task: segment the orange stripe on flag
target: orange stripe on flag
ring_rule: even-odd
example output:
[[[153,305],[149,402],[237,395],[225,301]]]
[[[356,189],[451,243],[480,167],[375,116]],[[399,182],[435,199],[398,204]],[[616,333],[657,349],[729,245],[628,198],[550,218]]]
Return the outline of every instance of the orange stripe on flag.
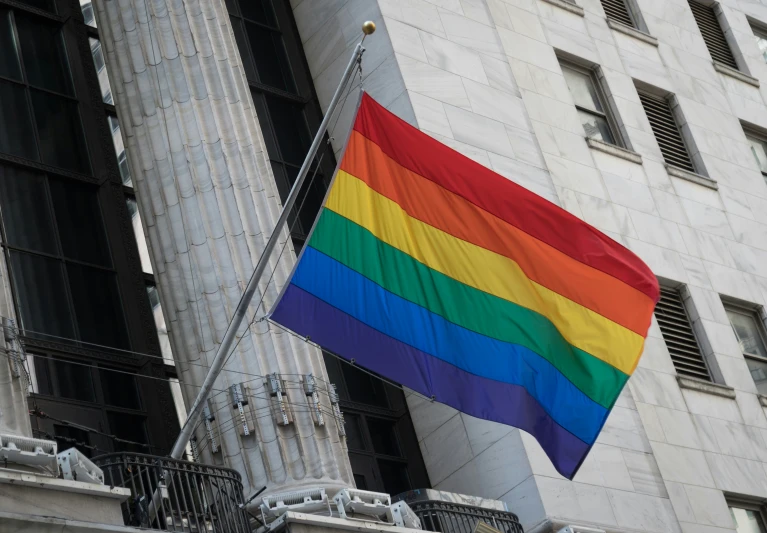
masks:
[[[645,294],[610,275],[576,260],[473,204],[462,197],[407,169],[382,152],[379,146],[354,130],[351,136],[340,168],[364,182],[375,191],[400,205],[408,215],[458,238],[514,260],[531,280],[577,303],[642,336],[647,334],[646,316],[654,307],[654,302]]]

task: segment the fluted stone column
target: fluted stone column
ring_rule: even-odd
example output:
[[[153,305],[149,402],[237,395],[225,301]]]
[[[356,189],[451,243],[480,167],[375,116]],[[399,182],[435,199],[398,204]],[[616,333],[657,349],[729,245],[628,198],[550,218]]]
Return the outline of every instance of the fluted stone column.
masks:
[[[280,203],[257,118],[223,0],[97,0],[95,6],[113,92],[166,319],[187,405],[193,400],[255,264],[279,215]],[[345,443],[332,416],[326,385],[327,377],[320,351],[261,320],[242,328],[241,339],[215,386],[213,432],[220,434],[220,451],[214,452],[202,425],[195,432],[202,462],[228,465],[242,473],[246,495],[267,484],[269,493],[301,486],[347,487],[352,481]],[[292,267],[295,256],[286,230],[281,237],[288,247],[279,263],[275,252],[268,272],[275,271],[270,284],[262,283],[249,312],[249,319],[262,316],[273,304]],[[245,384],[256,431],[245,437],[239,433],[227,387],[239,383]],[[263,377],[276,372],[284,379],[293,421],[286,425],[278,424],[277,400],[269,394]],[[315,423],[300,381],[306,373],[318,377],[325,426]]]

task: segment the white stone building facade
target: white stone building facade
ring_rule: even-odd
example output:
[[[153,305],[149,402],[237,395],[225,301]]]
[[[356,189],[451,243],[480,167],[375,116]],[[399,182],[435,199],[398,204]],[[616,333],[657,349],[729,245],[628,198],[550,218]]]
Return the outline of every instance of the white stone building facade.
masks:
[[[736,65],[727,67],[713,59],[687,0],[627,0],[634,29],[609,20],[599,0],[295,0],[291,3],[320,101],[326,106],[365,19],[376,20],[379,30],[368,41],[363,66],[364,88],[381,103],[428,134],[573,213],[631,249],[651,267],[665,288],[679,289],[713,385],[679,376],[656,319],[652,322],[643,356],[584,466],[571,483],[557,474],[535,440],[518,430],[478,420],[410,394],[408,403],[429,475],[434,488],[503,500],[519,516],[527,531],[546,531],[570,523],[614,531],[726,533],[761,531],[742,509],[759,510],[767,499],[767,404],[757,391],[761,368],[748,341],[740,343],[729,321],[739,311],[763,332],[767,291],[767,183],[758,163],[760,134],[767,133],[767,65],[759,30],[767,25],[767,3],[753,0],[724,0],[711,6]],[[619,150],[588,140],[561,64],[565,63],[589,70],[613,119],[612,129],[627,150]],[[668,167],[638,92],[666,98],[687,148],[694,174]],[[337,151],[354,111],[348,105],[335,133]]]

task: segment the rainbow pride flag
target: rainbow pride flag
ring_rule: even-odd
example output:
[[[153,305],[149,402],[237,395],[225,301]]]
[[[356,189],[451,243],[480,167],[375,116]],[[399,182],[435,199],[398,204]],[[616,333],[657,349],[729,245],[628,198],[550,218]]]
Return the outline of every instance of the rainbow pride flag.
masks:
[[[594,443],[610,411],[639,360],[659,290],[657,280],[648,267],[630,251],[566,211],[445,146],[388,112],[364,94],[351,135],[324,205],[289,282],[271,314],[271,319],[338,355],[470,415],[514,426],[534,435],[562,476],[572,479]]]

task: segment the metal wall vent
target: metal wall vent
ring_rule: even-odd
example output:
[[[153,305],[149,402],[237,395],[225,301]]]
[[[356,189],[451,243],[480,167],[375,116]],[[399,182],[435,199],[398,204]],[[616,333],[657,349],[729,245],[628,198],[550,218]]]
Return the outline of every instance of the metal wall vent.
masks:
[[[713,59],[718,62],[737,70],[738,67],[720,24],[714,10],[714,5],[704,5],[696,1],[690,0],[689,4],[704,41]]]
[[[648,119],[661,152],[666,163],[690,172],[695,172],[693,164],[676,122],[670,106],[667,100],[640,92],[639,97]]]
[[[674,366],[679,375],[712,381],[708,369],[703,358],[688,315],[679,291],[674,289],[660,288],[661,296],[655,310],[655,315],[659,325]]]
[[[632,19],[626,4],[624,0],[601,0],[601,3],[608,19],[612,20],[630,27],[636,27],[636,26]]]

